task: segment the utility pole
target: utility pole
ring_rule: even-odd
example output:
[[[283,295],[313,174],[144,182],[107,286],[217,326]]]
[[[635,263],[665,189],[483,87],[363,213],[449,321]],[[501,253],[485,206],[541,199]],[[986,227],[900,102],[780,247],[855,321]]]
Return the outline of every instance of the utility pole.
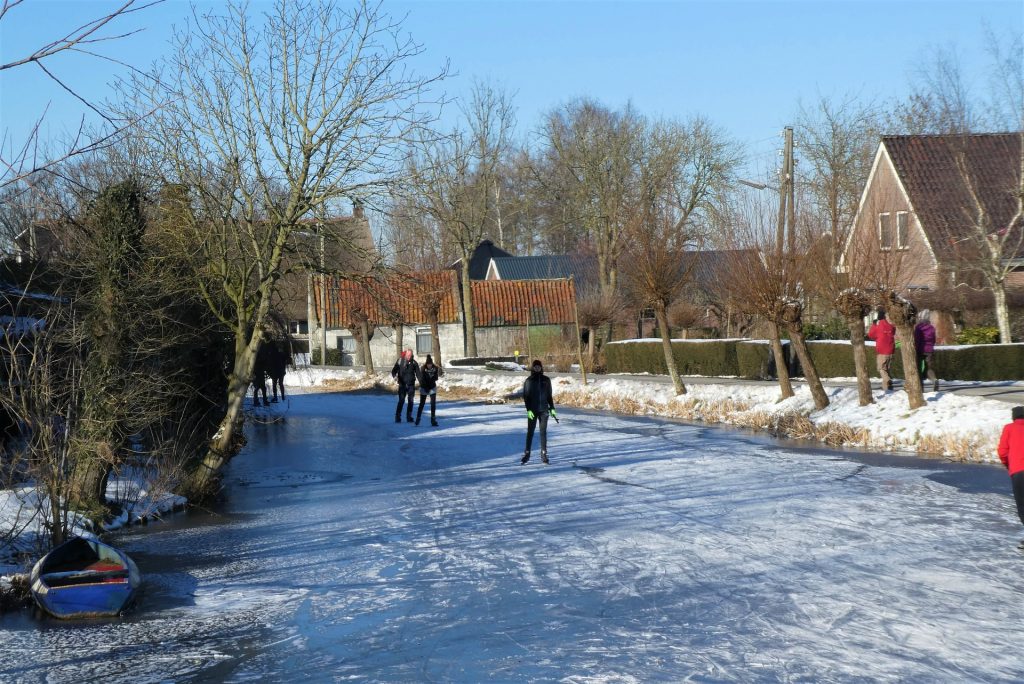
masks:
[[[795,234],[794,230],[795,212],[795,197],[793,177],[794,166],[793,157],[793,129],[790,125],[783,130],[784,140],[783,163],[780,171],[779,194],[779,205],[776,243],[777,253],[781,256],[786,246],[792,252],[795,246]],[[787,222],[788,224],[788,236],[787,240]]]

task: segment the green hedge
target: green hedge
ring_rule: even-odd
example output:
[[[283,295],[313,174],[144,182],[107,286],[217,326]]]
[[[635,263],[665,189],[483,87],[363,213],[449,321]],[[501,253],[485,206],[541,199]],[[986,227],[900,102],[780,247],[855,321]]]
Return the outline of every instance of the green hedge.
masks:
[[[752,342],[741,342],[736,345],[737,351],[737,370],[735,375],[748,379],[771,379],[776,377],[776,367],[775,358],[770,345],[767,341],[754,341]],[[783,353],[789,364],[789,344],[783,343]]]
[[[737,348],[738,340],[673,341],[673,352],[680,375],[732,376],[738,375]],[[653,339],[649,341],[619,342],[608,343],[604,348],[608,373],[642,373],[663,374],[667,372],[661,341]]]
[[[769,344],[763,341],[721,340],[695,341],[675,340],[672,348],[681,375],[736,376],[753,379],[769,379],[775,377],[774,357]],[[939,379],[974,381],[1024,380],[1024,344],[937,347],[933,357],[934,367]],[[607,372],[666,374],[666,370],[660,340],[608,343],[605,348]],[[821,378],[853,378],[855,374],[851,345],[847,342],[808,341],[808,350]],[[790,344],[783,345],[791,375],[801,377],[803,372]],[[868,371],[872,377],[878,377],[874,345],[867,345],[866,350]],[[892,358],[891,371],[893,377],[904,378],[901,353],[898,349]]]
[[[343,361],[342,350],[335,348],[327,348],[327,366],[341,366]],[[310,365],[321,365],[321,352],[320,348],[315,348],[310,356]]]

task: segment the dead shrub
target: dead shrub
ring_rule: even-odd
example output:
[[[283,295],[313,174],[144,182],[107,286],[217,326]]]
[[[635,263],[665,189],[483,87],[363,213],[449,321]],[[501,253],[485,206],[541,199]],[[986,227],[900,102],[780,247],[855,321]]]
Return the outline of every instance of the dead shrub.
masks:
[[[867,430],[833,422],[827,422],[816,426],[816,439],[831,446],[845,446],[856,445],[867,446],[870,440],[870,432]]]

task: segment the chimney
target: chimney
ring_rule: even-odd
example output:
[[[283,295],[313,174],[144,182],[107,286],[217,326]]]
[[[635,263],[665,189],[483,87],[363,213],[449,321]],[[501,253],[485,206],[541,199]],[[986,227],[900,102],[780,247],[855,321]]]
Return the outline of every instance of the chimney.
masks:
[[[363,219],[365,215],[364,212],[363,202],[359,199],[352,199],[353,211],[353,217],[357,219]]]

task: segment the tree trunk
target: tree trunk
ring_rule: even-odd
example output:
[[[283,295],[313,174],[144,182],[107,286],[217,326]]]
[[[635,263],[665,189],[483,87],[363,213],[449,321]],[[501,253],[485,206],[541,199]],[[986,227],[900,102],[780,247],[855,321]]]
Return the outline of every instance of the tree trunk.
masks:
[[[439,377],[444,374],[441,352],[439,333],[439,328],[437,315],[431,315],[428,322],[430,326],[432,355],[434,363],[437,367]]]
[[[861,317],[847,317],[856,375],[859,400],[859,406],[866,406],[874,403],[870,380],[870,376],[867,365],[867,360],[864,325]]]
[[[473,310],[472,291],[469,270],[471,253],[463,255],[462,266],[462,294],[466,336],[465,345],[465,351],[467,356],[471,358],[477,357],[477,346],[475,334],[475,323]]]
[[[92,512],[106,507],[106,492],[109,476],[112,470],[112,457],[115,452],[113,444],[96,442],[87,446],[93,453],[79,455],[75,460],[69,484],[69,498],[72,505],[77,509]]]
[[[926,405],[923,395],[923,391],[919,368],[917,367],[916,348],[913,333],[914,324],[913,305],[893,291],[889,290],[882,293],[882,299],[890,322],[896,327],[904,370],[904,387],[908,397],[909,408],[916,409]]]
[[[241,422],[242,407],[248,393],[255,354],[246,354],[246,358],[237,360],[234,371],[228,382],[228,403],[226,412],[208,450],[199,463],[183,480],[181,494],[193,502],[208,500],[216,493],[221,470],[234,453],[236,445],[236,434]],[[239,370],[246,370],[240,376]]]
[[[49,527],[51,538],[51,548],[58,546],[64,543],[66,536],[67,528],[64,510],[61,503],[62,498],[57,492],[49,491],[48,495],[50,510],[51,521]]]
[[[898,337],[901,342],[901,354],[904,370],[904,387],[908,397],[909,408],[915,409],[925,406],[926,402],[924,398],[920,370],[917,366],[916,349],[913,334],[913,326],[907,323],[896,324]]]
[[[361,352],[365,369],[365,374],[369,376],[375,373],[370,345],[370,331],[368,321],[364,320],[360,321],[361,332],[360,339]]]
[[[222,468],[238,449],[237,432],[241,425],[242,408],[247,396],[260,342],[260,336],[253,333],[247,343],[243,344],[241,339],[236,339],[235,364],[228,379],[226,411],[212,440],[206,453],[195,467],[183,479],[180,493],[192,502],[208,500],[215,494]],[[254,316],[254,327],[258,330],[259,326],[255,324]],[[244,325],[239,329],[245,329]]]
[[[995,302],[995,310],[999,331],[1001,344],[1010,344],[1012,340],[1006,290],[1004,281],[992,284],[992,289]]]
[[[792,397],[794,393],[780,337],[779,329],[777,323],[773,321],[768,321],[769,333],[769,341],[775,358],[777,379],[780,386],[782,400]]]
[[[821,410],[827,407],[830,402],[821,382],[811,357],[800,325],[799,322],[789,324],[788,328],[791,342],[803,368],[804,374],[817,410]]]
[[[676,396],[686,394],[686,388],[681,379],[674,356],[671,343],[671,337],[665,305],[659,304],[655,306],[655,312],[660,330],[661,334],[662,344],[667,370],[669,375],[672,380]]]
[[[395,335],[394,337],[396,349],[395,357],[399,359],[403,351],[404,339],[404,325],[400,322],[396,322],[394,325],[394,331]]]

